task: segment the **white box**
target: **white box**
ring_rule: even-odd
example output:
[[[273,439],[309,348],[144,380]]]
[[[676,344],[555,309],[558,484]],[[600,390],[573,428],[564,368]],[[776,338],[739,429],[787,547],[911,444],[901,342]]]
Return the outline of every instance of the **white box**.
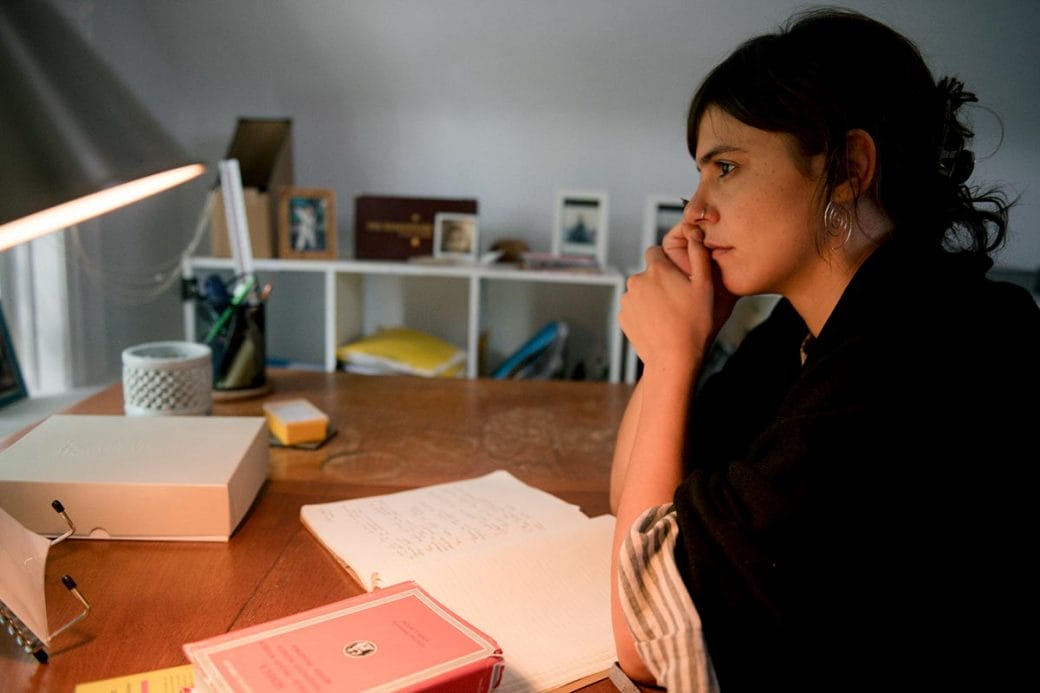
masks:
[[[185,416],[151,417],[53,415],[0,453],[0,506],[36,533],[53,536],[66,532],[67,525],[51,506],[52,500],[60,500],[75,525],[75,537],[113,539],[227,541],[251,505],[268,473],[268,433],[264,417]]]

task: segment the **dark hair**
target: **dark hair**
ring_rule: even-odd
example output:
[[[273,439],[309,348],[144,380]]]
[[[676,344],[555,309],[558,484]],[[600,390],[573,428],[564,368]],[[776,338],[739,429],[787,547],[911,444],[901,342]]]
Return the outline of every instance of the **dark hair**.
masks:
[[[698,126],[707,107],[714,105],[750,127],[793,135],[804,157],[825,154],[826,165],[824,194],[829,198],[835,187],[847,179],[845,136],[850,129],[862,129],[873,137],[879,154],[874,185],[867,191],[895,224],[894,238],[916,251],[956,250],[989,263],[989,253],[1005,243],[1010,204],[999,190],[973,191],[966,184],[975,162],[966,146],[974,134],[956,115],[962,104],[977,100],[957,79],[945,78],[937,83],[913,42],[881,23],[854,11],[823,7],[794,15],[778,32],[755,37],[742,44],[704,79],[691,101],[687,125],[688,149],[695,156]]]

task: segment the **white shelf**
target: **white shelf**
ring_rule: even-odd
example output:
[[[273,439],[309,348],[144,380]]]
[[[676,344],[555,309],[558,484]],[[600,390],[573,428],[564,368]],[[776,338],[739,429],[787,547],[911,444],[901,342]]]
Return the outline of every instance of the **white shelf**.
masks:
[[[336,369],[335,349],[343,343],[384,325],[407,325],[466,346],[468,377],[482,375],[477,361],[482,333],[488,332],[488,371],[549,320],[562,319],[571,326],[569,368],[579,361],[595,373],[605,366],[608,381],[619,382],[622,376],[622,335],[616,321],[626,278],[613,267],[597,273],[517,269],[511,265],[448,265],[362,260],[335,261],[256,259],[254,265],[260,284],[269,281],[276,287],[267,305],[268,355],[319,366],[328,372]],[[228,277],[234,268],[229,258],[194,257],[183,264],[186,279],[207,271]],[[185,339],[196,339],[194,305],[185,303]]]

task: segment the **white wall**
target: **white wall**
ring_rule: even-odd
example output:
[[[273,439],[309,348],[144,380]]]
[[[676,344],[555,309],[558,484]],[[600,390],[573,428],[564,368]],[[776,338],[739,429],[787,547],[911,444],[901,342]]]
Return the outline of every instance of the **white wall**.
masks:
[[[342,253],[350,254],[355,193],[478,197],[483,247],[502,236],[520,236],[536,249],[549,249],[555,189],[562,187],[598,188],[611,194],[609,262],[622,268],[638,262],[643,207],[647,194],[686,194],[696,186],[695,170],[684,147],[685,108],[696,83],[743,38],[771,29],[802,3],[771,0],[497,0],[55,0],[188,150],[214,164],[223,154],[238,116],[293,117],[297,184],[336,189]],[[916,40],[937,74],[956,73],[1004,120],[1003,145],[975,168],[977,180],[1007,183],[1022,201],[1013,214],[1014,238],[997,260],[1001,266],[1031,270],[1040,267],[1040,115],[1034,103],[1040,87],[1040,1],[860,0],[847,3],[889,23]],[[215,168],[207,180],[103,219],[84,230],[105,255],[131,264],[157,262],[186,243],[206,189],[216,178]],[[109,304],[96,345],[109,355],[104,369],[116,376],[119,350],[135,342],[179,336],[178,303],[173,296],[141,309]],[[986,110],[977,110],[978,155],[994,148],[999,137],[995,119]]]

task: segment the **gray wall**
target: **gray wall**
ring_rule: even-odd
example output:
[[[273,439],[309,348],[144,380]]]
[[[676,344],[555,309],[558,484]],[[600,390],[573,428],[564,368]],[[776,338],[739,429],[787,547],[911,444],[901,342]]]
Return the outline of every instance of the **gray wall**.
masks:
[[[536,249],[549,250],[555,190],[562,187],[599,188],[610,192],[610,263],[623,268],[639,262],[643,205],[648,194],[684,194],[696,186],[696,173],[684,146],[684,110],[695,84],[744,37],[771,29],[802,3],[770,0],[523,0],[222,0],[54,0],[188,150],[214,164],[223,154],[238,116],[292,116],[297,184],[336,189],[341,246],[351,248],[354,195],[363,192],[409,195],[472,196],[480,200],[482,247],[503,236],[520,236]],[[998,259],[1000,266],[1030,270],[1040,267],[1040,111],[1035,106],[1040,84],[1040,3],[1033,0],[931,0],[913,1],[861,0],[847,3],[893,25],[916,40],[937,74],[957,74],[1004,120],[1003,144],[976,167],[976,179],[1007,184],[1022,200],[1013,215],[1014,238]],[[187,242],[207,188],[216,178],[215,166],[207,179],[84,226],[87,248],[130,276],[135,266],[158,263]],[[174,295],[142,307],[126,306],[99,291],[106,311],[81,329],[104,360],[91,366],[88,381],[117,377],[119,350],[137,341],[180,337],[179,306]],[[996,119],[987,110],[975,110],[979,156],[994,150],[1000,137]]]

